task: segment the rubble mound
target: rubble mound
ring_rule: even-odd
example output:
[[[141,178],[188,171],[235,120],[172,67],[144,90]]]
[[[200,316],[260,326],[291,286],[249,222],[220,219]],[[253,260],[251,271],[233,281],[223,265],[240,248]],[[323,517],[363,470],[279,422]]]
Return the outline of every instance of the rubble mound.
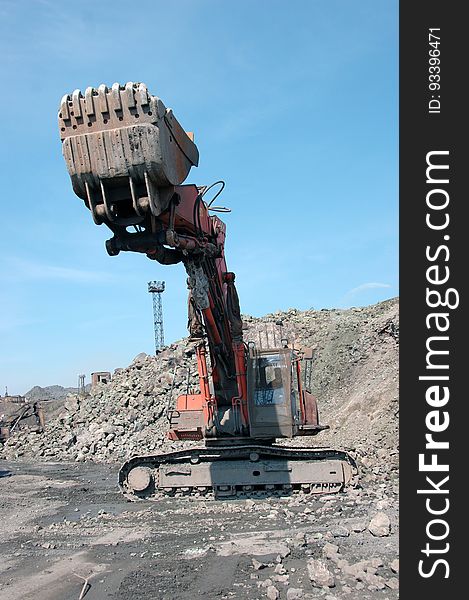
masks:
[[[300,311],[292,308],[285,313],[277,313],[261,318],[244,317],[246,341],[267,344],[277,340],[280,332],[284,338],[298,346],[306,346],[314,348],[314,361],[313,392],[318,400],[321,422],[330,426],[330,430],[315,438],[315,442],[336,447],[360,449],[367,452],[386,449],[392,452],[396,450],[398,442],[398,386],[399,308],[398,297],[370,306],[340,310]]]
[[[30,401],[54,401],[66,398],[68,395],[76,392],[78,388],[68,387],[57,385],[43,387],[39,386],[35,386],[28,391],[24,396]],[[90,387],[89,385],[86,388],[88,392]]]
[[[342,310],[300,311],[296,309],[276,313],[260,318],[243,316],[245,340],[267,346],[286,338],[297,345],[314,347],[315,394],[318,398],[322,423],[330,425],[330,430],[313,439],[315,444],[355,449],[359,455],[396,455],[397,444],[398,388],[398,346],[399,336],[398,299],[393,299],[372,306]],[[166,415],[178,395],[197,389],[198,381],[194,347],[185,339],[166,348],[156,356],[138,355],[129,367],[115,370],[111,382],[94,386],[86,396],[69,395],[59,415],[47,423],[45,433],[37,434],[23,430],[9,439],[1,452],[4,458],[33,457],[45,460],[70,460],[121,461],[132,455],[181,448],[181,443],[172,442],[166,438],[168,423]],[[308,438],[295,441],[304,445],[313,442]]]

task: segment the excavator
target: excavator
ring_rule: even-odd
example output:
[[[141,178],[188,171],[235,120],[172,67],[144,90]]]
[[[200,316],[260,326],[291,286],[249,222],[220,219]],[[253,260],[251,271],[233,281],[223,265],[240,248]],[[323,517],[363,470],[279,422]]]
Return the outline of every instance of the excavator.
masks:
[[[115,257],[121,252],[138,252],[163,265],[183,264],[187,273],[190,343],[194,344],[200,391],[179,396],[170,412],[168,437],[175,441],[200,441],[199,445],[171,452],[130,458],[119,470],[119,487],[129,499],[149,499],[165,495],[211,495],[217,498],[260,495],[318,494],[340,492],[352,480],[356,465],[348,453],[328,448],[288,446],[277,442],[303,436],[315,436],[328,427],[319,424],[317,402],[311,391],[313,354],[310,348],[294,347],[284,339],[277,347],[265,348],[243,341],[243,327],[234,273],[228,270],[224,254],[226,226],[217,214],[229,210],[213,204],[225,185],[221,181],[209,186],[183,184],[192,168],[198,165],[199,155],[193,134],[184,130],[170,109],[156,96],[150,94],[145,84],[131,82],[75,91],[62,97],[58,117],[62,150],[74,192],[83,201],[95,224],[108,226],[113,236],[105,243],[108,254]],[[210,201],[206,200],[209,189],[217,192]]]
[[[5,443],[8,438],[26,422],[30,428],[38,433],[42,433],[44,429],[45,423],[44,411],[38,402],[28,402],[23,404],[15,411],[8,415],[4,414],[0,415],[0,444]]]

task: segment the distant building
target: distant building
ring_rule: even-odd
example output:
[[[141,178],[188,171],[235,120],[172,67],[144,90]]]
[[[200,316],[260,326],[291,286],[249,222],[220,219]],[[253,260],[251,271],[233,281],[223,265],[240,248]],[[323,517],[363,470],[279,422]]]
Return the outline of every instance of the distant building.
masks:
[[[27,402],[25,396],[17,395],[6,395],[2,397],[0,397],[0,398],[3,402],[7,403],[22,404]]]
[[[95,373],[91,373],[91,386],[94,387],[98,384],[101,383],[106,384],[110,382],[111,380],[111,373],[109,372],[93,372]]]

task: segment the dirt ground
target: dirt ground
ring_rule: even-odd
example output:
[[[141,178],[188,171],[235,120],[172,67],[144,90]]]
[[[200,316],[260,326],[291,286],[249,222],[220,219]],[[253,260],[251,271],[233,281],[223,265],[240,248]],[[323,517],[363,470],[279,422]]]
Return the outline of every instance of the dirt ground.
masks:
[[[370,599],[393,600],[398,597],[398,560],[397,482],[370,477],[362,489],[351,489],[343,494],[323,498],[303,497],[226,500],[217,501],[198,498],[176,498],[134,503],[126,501],[117,489],[117,466],[91,463],[50,463],[0,461],[0,511],[2,526],[0,546],[0,600],[78,600],[86,577],[90,585],[85,600],[187,600],[200,597],[208,599],[281,599],[312,598],[362,600]],[[318,558],[332,575],[326,587],[314,587],[307,565]],[[368,528],[371,518],[384,512],[391,522],[390,531],[381,537],[372,534]]]

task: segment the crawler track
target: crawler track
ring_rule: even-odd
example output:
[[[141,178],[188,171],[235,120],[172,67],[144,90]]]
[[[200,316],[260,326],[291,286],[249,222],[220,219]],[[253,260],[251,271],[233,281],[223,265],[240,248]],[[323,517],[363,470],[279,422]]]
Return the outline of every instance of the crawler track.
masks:
[[[355,461],[345,452],[326,448],[311,448],[305,449],[280,446],[247,445],[243,446],[222,446],[193,448],[165,454],[132,457],[119,470],[119,485],[125,496],[133,500],[158,498],[164,495],[203,495],[217,498],[230,497],[252,497],[268,495],[289,495],[300,492],[313,494],[338,493],[351,481],[356,469]]]

